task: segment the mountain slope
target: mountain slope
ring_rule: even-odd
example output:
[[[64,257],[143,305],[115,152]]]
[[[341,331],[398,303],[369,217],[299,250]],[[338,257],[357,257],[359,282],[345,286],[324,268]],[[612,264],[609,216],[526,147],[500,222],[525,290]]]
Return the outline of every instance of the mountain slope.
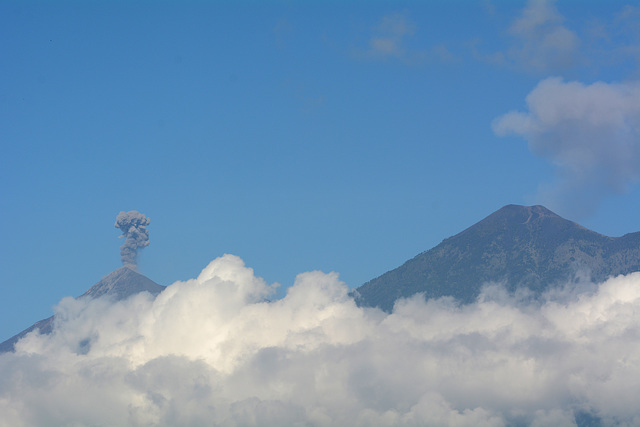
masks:
[[[146,277],[127,267],[121,267],[103,278],[78,298],[97,298],[106,295],[118,300],[123,300],[134,294],[145,291],[157,296],[165,287],[154,282]],[[52,332],[54,324],[54,315],[48,318],[37,322],[35,324],[0,344],[0,353],[14,350],[15,343],[21,338],[30,332],[37,329],[43,334],[48,334]]]
[[[640,270],[640,232],[628,234],[619,238],[604,236],[564,219],[542,206],[527,206],[507,205],[476,224],[456,235],[447,239],[432,249],[418,255],[401,266],[359,287],[354,293],[359,304],[365,306],[376,306],[390,312],[396,299],[423,292],[426,298],[452,296],[464,303],[472,302],[478,295],[483,284],[488,281],[505,282],[509,291],[525,285],[538,295],[553,284],[570,280],[580,271],[589,273],[594,281],[601,281],[612,275],[625,274]]]
[[[103,278],[78,298],[90,297],[91,298],[97,298],[104,295],[112,295],[118,300],[125,299],[131,295],[146,291],[155,296],[162,292],[164,287],[154,282],[148,278],[127,267],[121,267]]]

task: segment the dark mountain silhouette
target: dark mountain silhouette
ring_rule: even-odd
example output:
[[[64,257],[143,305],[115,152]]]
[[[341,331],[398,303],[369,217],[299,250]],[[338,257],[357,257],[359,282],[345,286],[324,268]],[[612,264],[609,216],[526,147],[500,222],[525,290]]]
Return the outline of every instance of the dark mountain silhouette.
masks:
[[[121,267],[103,278],[78,298],[97,298],[106,295],[117,300],[123,300],[135,294],[146,291],[156,296],[166,288],[154,282],[146,277],[127,267]],[[0,353],[14,350],[14,346],[16,342],[30,332],[37,329],[43,334],[48,334],[52,332],[54,324],[54,315],[35,324],[30,327],[0,344]]]
[[[487,282],[504,282],[510,291],[525,286],[537,296],[555,284],[564,283],[575,278],[577,273],[587,273],[593,281],[600,282],[611,276],[640,271],[640,231],[617,238],[605,236],[589,230],[573,222],[564,219],[542,206],[527,206],[507,205],[459,234],[445,240],[435,247],[418,255],[401,266],[357,288],[353,293],[359,305],[377,307],[390,312],[396,299],[423,293],[427,299],[451,295],[464,304],[474,301],[479,294],[483,284]]]

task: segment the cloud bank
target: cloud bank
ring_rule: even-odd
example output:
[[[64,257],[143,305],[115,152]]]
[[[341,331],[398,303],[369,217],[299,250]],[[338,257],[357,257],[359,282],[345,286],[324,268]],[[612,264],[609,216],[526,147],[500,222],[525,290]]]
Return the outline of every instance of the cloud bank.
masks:
[[[335,273],[310,272],[299,275],[282,300],[267,301],[275,290],[232,254],[212,261],[196,279],[174,283],[155,299],[143,293],[124,301],[63,299],[56,308],[56,324],[52,335],[31,334],[17,343],[15,353],[0,354],[0,427],[117,425],[138,426],[206,426],[445,425],[470,426],[544,425],[575,426],[575,414],[590,414],[608,425],[639,425],[640,413],[635,401],[640,391],[640,273],[610,279],[595,290],[566,299],[529,305],[490,286],[473,305],[459,306],[449,299],[424,301],[420,296],[398,302],[392,314],[357,307]]]
[[[639,82],[617,83],[598,82],[588,85],[578,82],[565,82],[560,78],[555,77],[542,80],[526,98],[527,112],[510,112],[494,120],[492,126],[495,133],[500,136],[513,134],[525,137],[533,153],[551,161],[557,168],[558,182],[550,188],[541,188],[538,197],[540,203],[571,211],[575,217],[583,217],[593,212],[603,197],[611,194],[622,193],[640,181],[640,86]]]

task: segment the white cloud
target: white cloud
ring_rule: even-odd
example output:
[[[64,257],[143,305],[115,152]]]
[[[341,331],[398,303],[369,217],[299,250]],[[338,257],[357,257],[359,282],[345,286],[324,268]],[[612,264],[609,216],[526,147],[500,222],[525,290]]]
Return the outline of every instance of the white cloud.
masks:
[[[301,274],[283,299],[268,303],[264,300],[273,290],[238,258],[228,255],[213,261],[196,279],[175,283],[154,300],[144,293],[125,301],[63,299],[56,309],[58,320],[51,336],[32,334],[19,342],[15,353],[0,354],[0,426],[123,425],[133,426],[262,425],[443,425],[477,426],[534,425],[574,425],[574,411],[590,412],[615,425],[633,425],[640,421],[640,411],[633,400],[640,394],[640,273],[610,279],[594,291],[563,301],[528,305],[490,289],[473,304],[460,307],[448,299],[425,301],[418,296],[398,303],[393,314],[356,307],[337,275],[312,272]]]
[[[528,141],[530,149],[537,155],[549,159],[557,168],[559,180],[553,188],[542,188],[538,197],[540,202],[566,210],[571,210],[575,216],[589,214],[605,195],[625,192],[640,179],[640,84],[633,82],[619,84],[599,82],[588,85],[577,82],[565,82],[559,78],[549,78],[540,82],[526,98],[528,112],[510,112],[496,119],[492,124],[494,132],[501,136],[512,134],[520,135]]]

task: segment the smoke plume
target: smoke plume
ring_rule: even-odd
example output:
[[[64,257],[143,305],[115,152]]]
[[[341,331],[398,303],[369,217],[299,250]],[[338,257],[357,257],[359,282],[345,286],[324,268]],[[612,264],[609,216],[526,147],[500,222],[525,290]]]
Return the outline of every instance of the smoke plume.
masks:
[[[121,211],[118,215],[116,220],[115,227],[120,229],[123,233],[120,238],[124,237],[125,241],[121,247],[121,258],[124,266],[134,269],[137,269],[137,253],[139,248],[143,248],[149,245],[149,232],[145,227],[150,224],[150,219],[143,214],[135,210],[127,212]]]

